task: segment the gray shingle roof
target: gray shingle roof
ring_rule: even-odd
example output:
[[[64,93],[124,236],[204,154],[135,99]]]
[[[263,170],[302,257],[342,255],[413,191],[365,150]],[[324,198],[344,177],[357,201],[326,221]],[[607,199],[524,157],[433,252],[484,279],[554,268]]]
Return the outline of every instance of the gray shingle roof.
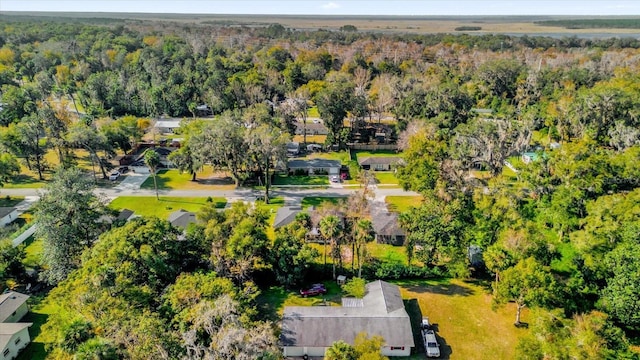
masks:
[[[21,331],[25,328],[29,327],[33,325],[33,323],[0,323],[0,349],[5,349],[9,344],[14,335]],[[26,341],[26,339],[22,339],[22,341]]]
[[[12,291],[1,295],[0,296],[0,322],[4,322],[8,318],[23,304],[24,304],[30,296]]]
[[[170,214],[168,220],[173,226],[178,227],[185,228],[192,223],[196,223],[196,217],[195,213],[189,212],[185,210],[181,209]]]
[[[325,168],[340,167],[341,165],[340,161],[336,160],[322,159],[314,159],[304,160],[297,159],[293,160],[288,160],[288,168],[299,168],[306,169],[311,168]]]
[[[358,333],[367,332],[370,336],[377,335],[381,336],[385,339],[385,343],[390,346],[415,346],[409,317],[405,309],[398,286],[379,280],[366,285],[366,294],[363,300],[363,307],[341,307],[325,306],[303,307],[285,307],[284,311],[280,341],[285,346],[328,347],[338,339],[353,344],[354,340]]]
[[[298,213],[302,211],[302,207],[281,207],[277,211],[273,227],[277,228],[288,225],[294,221]]]
[[[404,160],[399,157],[366,157],[364,158],[358,158],[358,162],[360,166],[371,165],[395,165],[404,164]]]
[[[0,207],[0,219],[3,218],[11,213],[17,209],[14,207]]]
[[[386,235],[390,236],[405,235],[404,230],[399,226],[398,219],[398,215],[395,213],[384,213],[380,212],[372,216],[372,225],[375,233],[379,235]]]

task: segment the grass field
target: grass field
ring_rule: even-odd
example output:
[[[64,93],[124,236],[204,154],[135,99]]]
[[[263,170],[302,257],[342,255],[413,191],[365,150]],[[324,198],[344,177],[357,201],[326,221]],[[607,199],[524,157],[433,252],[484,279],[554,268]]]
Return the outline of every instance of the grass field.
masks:
[[[311,206],[316,207],[320,206],[321,204],[325,202],[329,202],[335,204],[339,203],[345,199],[344,197],[304,197],[302,200],[302,208],[305,209]]]
[[[46,322],[50,315],[61,311],[61,307],[51,304],[43,303],[41,298],[32,296],[29,300],[30,310],[20,322],[30,322],[34,324],[29,329],[30,336],[32,340],[23,351],[22,350],[16,360],[42,360],[46,358],[47,353],[45,349],[45,342],[49,342],[53,340],[48,338],[51,334],[43,333],[41,332],[41,328]]]
[[[441,358],[448,359],[476,359],[480,358],[503,359],[513,359],[518,338],[526,333],[527,329],[517,328],[513,325],[515,314],[515,307],[513,303],[493,311],[491,296],[482,285],[458,280],[442,280],[412,281],[397,282],[401,287],[402,296],[406,299],[417,299],[422,315],[428,316],[435,329],[440,342]],[[523,314],[523,321],[529,321],[528,317],[529,313],[525,310]]]
[[[290,176],[279,174],[273,176],[273,181],[272,185],[329,185],[328,176]]]
[[[319,152],[308,155],[307,159],[321,158],[322,159],[337,160],[341,162],[342,164],[346,164],[351,160],[350,157],[349,153],[345,151],[342,151],[338,152]]]
[[[422,200],[422,196],[387,196],[385,199],[389,211],[399,212],[403,212],[408,210],[412,207],[417,207],[421,204]]]
[[[326,139],[326,135],[307,135],[306,138],[307,143],[309,143],[324,144],[324,143]],[[292,138],[294,142],[297,142],[302,144],[304,141],[304,136],[302,135],[296,135]]]
[[[43,251],[43,242],[40,238],[36,240],[32,235],[23,243],[26,247],[25,248],[25,257],[22,262],[27,268],[36,268],[41,264],[41,260]]]
[[[379,185],[398,185],[398,180],[395,175],[394,173],[389,171],[390,172],[373,172],[374,175],[377,181],[378,186]]]
[[[392,150],[365,151],[359,150],[355,150],[351,152],[352,156],[352,159],[357,161],[359,159],[357,158],[378,157],[399,157],[402,155],[396,151]]]
[[[192,177],[189,173],[180,173],[180,171],[174,169],[168,170],[162,170],[157,173],[156,180],[158,185],[158,189],[171,190],[169,189],[180,190],[195,190],[214,189],[218,190],[225,189],[234,189],[235,185],[232,179],[221,173],[215,173],[211,167],[205,167],[204,170],[196,174],[196,181],[191,181]],[[154,189],[153,177],[151,175],[140,187],[144,189]]]
[[[114,199],[108,206],[114,209],[129,209],[135,212],[135,214],[143,216],[154,216],[163,219],[167,219],[169,214],[180,209],[196,212],[200,210],[203,206],[207,206],[210,204],[205,197],[162,197],[158,200],[154,197],[145,197],[125,196]],[[211,199],[216,208],[224,208],[226,204],[226,199],[216,197]]]

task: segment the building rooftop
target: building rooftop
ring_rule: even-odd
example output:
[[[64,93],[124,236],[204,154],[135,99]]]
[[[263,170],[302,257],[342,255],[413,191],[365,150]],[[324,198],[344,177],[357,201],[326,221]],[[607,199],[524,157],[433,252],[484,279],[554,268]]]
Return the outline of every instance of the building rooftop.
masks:
[[[11,213],[17,209],[14,207],[0,207],[0,219],[3,218]]]
[[[174,227],[186,228],[189,224],[197,222],[195,213],[189,212],[183,209],[181,209],[174,212],[169,215],[168,220]]]
[[[0,323],[0,349],[6,348],[10,341],[13,336],[24,329],[29,327],[33,325],[32,323]]]
[[[0,322],[4,322],[8,318],[22,305],[26,302],[29,296],[27,295],[12,291],[1,295],[0,296]]]
[[[337,340],[341,340],[352,344],[358,333],[366,332],[371,336],[376,335],[383,336],[387,345],[415,346],[409,317],[405,309],[398,286],[379,280],[366,284],[366,294],[362,300],[362,307],[357,300],[348,301],[350,307],[336,306],[319,306],[303,307],[299,306],[285,307],[282,324],[281,343],[285,346],[327,347]]]
[[[340,167],[341,165],[340,161],[336,160],[322,159],[310,159],[306,160],[298,159],[288,160],[288,168],[323,168]]]
[[[302,211],[302,207],[281,207],[277,211],[273,227],[277,228],[285,226],[293,222],[298,214]]]
[[[385,165],[395,165],[404,164],[404,160],[399,157],[366,157],[362,158],[358,158],[358,162],[360,166],[369,165],[376,165],[380,164]]]

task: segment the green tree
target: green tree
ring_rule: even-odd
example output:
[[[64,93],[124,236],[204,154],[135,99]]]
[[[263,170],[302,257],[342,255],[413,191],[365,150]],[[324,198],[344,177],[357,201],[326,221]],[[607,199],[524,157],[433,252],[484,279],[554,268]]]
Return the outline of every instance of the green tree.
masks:
[[[607,255],[605,261],[609,274],[607,281],[607,286],[603,289],[601,298],[603,307],[611,316],[622,324],[632,329],[640,328],[640,244],[630,242],[619,246]]]
[[[307,244],[304,237],[307,231],[307,229],[298,225],[297,222],[277,230],[273,244],[269,250],[269,255],[271,267],[277,282],[285,286],[290,287],[298,285],[303,281],[313,261],[318,255],[318,251]]]
[[[250,129],[247,133],[246,141],[248,144],[248,148],[253,156],[258,167],[264,174],[265,195],[264,200],[267,205],[269,202],[270,174],[270,169],[275,166],[278,162],[286,162],[286,145],[289,141],[289,137],[279,129],[263,124],[254,129]]]
[[[366,282],[363,278],[355,277],[349,280],[342,286],[342,290],[347,294],[354,297],[359,298],[364,298],[366,291]]]
[[[358,219],[355,225],[354,233],[354,237],[355,255],[357,255],[357,259],[358,277],[361,277],[363,260],[361,259],[366,258],[366,244],[374,240],[375,236],[373,226],[371,221],[367,219]]]
[[[158,168],[160,164],[160,159],[158,153],[152,149],[147,149],[144,154],[144,161],[151,173],[153,178],[156,197],[159,200],[157,181],[156,176]]]
[[[10,278],[13,279],[20,279],[24,277],[26,270],[23,261],[26,255],[23,245],[13,246],[11,240],[8,239],[4,240],[0,240],[0,280],[4,281]]]
[[[385,345],[385,340],[380,336],[376,336],[368,337],[367,333],[363,332],[356,335],[354,342],[354,348],[358,356],[358,360],[388,360],[388,357],[382,355],[381,351],[383,346]]]
[[[353,84],[345,81],[329,82],[326,87],[316,94],[315,98],[315,102],[318,108],[318,111],[329,131],[327,139],[335,139],[329,145],[337,144],[340,132],[344,125],[343,123],[348,111],[350,111],[353,105],[354,89]]]
[[[168,159],[182,172],[189,172],[192,176],[192,181],[196,181],[196,177],[197,171],[201,170],[203,165],[202,160],[198,157],[196,152],[192,151],[189,144],[185,144],[178,150],[174,151],[170,154]]]
[[[338,217],[334,215],[330,215],[323,218],[322,219],[319,224],[320,233],[324,239],[323,243],[324,245],[324,265],[326,268],[327,249],[326,249],[328,241],[331,247],[332,261],[332,275],[334,280],[336,277],[336,249],[338,246],[339,236],[342,230],[342,223]]]
[[[324,360],[357,360],[358,358],[355,348],[342,340],[338,340],[331,345],[325,352]]]
[[[67,135],[67,141],[71,144],[82,148],[88,151],[91,157],[92,167],[97,162],[102,173],[103,179],[108,178],[105,167],[105,165],[98,155],[98,150],[108,150],[109,148],[106,137],[96,129],[82,122],[77,122],[69,128],[69,131]]]
[[[0,187],[2,187],[6,182],[10,181],[13,176],[19,173],[20,167],[15,156],[9,153],[2,153],[0,156]]]
[[[43,276],[49,283],[55,284],[66,278],[69,273],[79,266],[81,252],[92,245],[97,239],[101,231],[102,225],[98,222],[98,218],[105,213],[105,207],[102,201],[93,193],[94,186],[79,169],[66,169],[60,168],[54,175],[52,181],[45,186],[45,190],[35,206],[34,223],[37,227],[36,237],[43,239],[43,261],[46,266]]]
[[[501,281],[496,284],[494,301],[497,303],[505,303],[509,301],[514,301],[516,306],[516,311],[515,326],[521,325],[521,311],[526,306],[542,306],[551,303],[555,295],[556,289],[556,283],[551,273],[533,258],[528,258],[519,262],[514,266],[502,272]]]

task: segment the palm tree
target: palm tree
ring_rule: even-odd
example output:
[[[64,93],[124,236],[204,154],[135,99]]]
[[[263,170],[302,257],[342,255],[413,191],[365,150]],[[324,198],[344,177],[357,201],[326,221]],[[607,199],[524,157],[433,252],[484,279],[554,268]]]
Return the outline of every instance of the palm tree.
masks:
[[[358,277],[362,278],[361,277],[362,262],[361,259],[364,254],[364,250],[366,250],[366,244],[374,239],[374,232],[372,224],[370,220],[366,219],[361,219],[356,222],[354,230],[354,242],[357,255],[358,259]]]
[[[319,224],[320,228],[320,232],[324,239],[324,264],[326,268],[326,257],[327,253],[326,248],[327,240],[331,245],[332,260],[333,270],[333,279],[337,278],[336,277],[335,270],[335,248],[337,245],[337,239],[342,229],[341,223],[338,217],[334,215],[330,215],[325,217],[321,220]]]
[[[144,160],[145,163],[149,168],[153,177],[154,182],[154,186],[156,194],[156,198],[159,200],[158,190],[156,177],[156,173],[157,169],[160,164],[160,159],[158,153],[153,150],[149,149],[145,151]]]

